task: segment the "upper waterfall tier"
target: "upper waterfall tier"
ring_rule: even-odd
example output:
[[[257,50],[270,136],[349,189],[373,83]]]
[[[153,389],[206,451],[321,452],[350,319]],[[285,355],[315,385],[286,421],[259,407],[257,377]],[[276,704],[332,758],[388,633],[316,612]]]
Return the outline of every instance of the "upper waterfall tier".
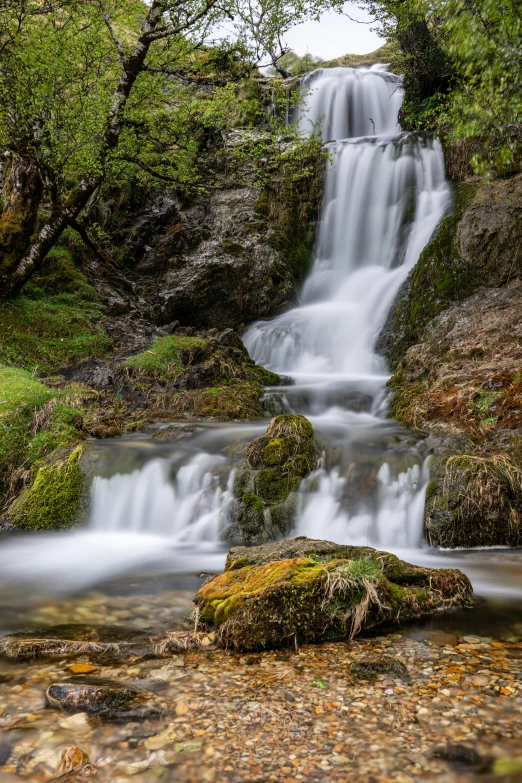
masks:
[[[300,130],[307,133],[320,128],[323,141],[346,139],[364,136],[394,134],[401,132],[397,119],[403,96],[399,77],[389,73],[384,65],[376,65],[369,68],[343,68],[319,69],[304,76],[301,85],[301,99],[298,121]]]
[[[256,361],[273,370],[306,382],[327,382],[365,378],[365,392],[372,396],[385,384],[386,370],[383,360],[375,354],[373,347],[396,294],[442,216],[449,197],[449,189],[444,176],[444,161],[440,144],[408,133],[393,137],[361,139],[331,145],[332,161],[328,168],[321,220],[319,224],[314,263],[301,295],[301,305],[268,322],[257,322],[247,331],[244,340],[250,353]]]

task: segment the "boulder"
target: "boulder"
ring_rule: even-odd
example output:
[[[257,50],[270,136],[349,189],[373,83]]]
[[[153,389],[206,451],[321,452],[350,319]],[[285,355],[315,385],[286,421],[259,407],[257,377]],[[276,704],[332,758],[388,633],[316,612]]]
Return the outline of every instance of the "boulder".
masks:
[[[239,468],[235,484],[235,493],[238,499],[235,524],[227,532],[228,541],[248,544],[263,543],[291,532],[295,521],[298,505],[297,491],[301,482],[316,466],[318,451],[311,423],[303,416],[295,414],[281,414],[272,419],[265,434],[251,443],[246,452],[244,464]]]
[[[224,646],[240,651],[271,649],[318,641],[348,639],[361,631],[383,623],[400,622],[438,613],[454,607],[472,605],[472,588],[467,576],[455,569],[435,569],[419,567],[403,562],[394,555],[367,547],[342,546],[332,543],[301,538],[251,548],[237,547],[230,551],[224,573],[208,580],[196,594],[195,601],[203,621],[219,628],[219,639]]]

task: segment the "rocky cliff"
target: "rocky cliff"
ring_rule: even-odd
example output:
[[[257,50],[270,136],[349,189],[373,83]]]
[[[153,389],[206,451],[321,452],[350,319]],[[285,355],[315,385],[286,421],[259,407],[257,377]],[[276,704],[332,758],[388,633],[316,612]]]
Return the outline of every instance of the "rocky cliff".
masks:
[[[435,436],[431,483],[427,490],[426,533],[432,544],[443,546],[521,545],[522,541],[522,458],[520,430],[522,419],[522,330],[519,322],[522,304],[522,174],[486,184],[475,181],[457,185],[452,212],[443,222],[400,293],[378,343],[395,371],[389,383],[393,393],[393,414],[409,426]]]

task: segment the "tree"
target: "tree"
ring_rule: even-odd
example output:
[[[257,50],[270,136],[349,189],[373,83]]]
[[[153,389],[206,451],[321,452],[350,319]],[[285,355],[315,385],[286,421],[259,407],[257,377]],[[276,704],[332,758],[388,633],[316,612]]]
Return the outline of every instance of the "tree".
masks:
[[[233,14],[239,39],[255,53],[257,64],[270,65],[285,79],[293,74],[284,66],[284,59],[290,50],[283,40],[290,27],[308,20],[318,20],[324,11],[333,10],[342,13],[344,0],[236,0],[233,10]],[[263,62],[263,57],[268,57],[268,62]]]
[[[445,49],[454,62],[459,79],[448,113],[454,135],[481,139],[487,149],[495,150],[497,163],[504,166],[513,163],[516,155],[522,158],[522,1],[514,0],[433,0],[433,12],[443,17],[446,34],[444,42]],[[487,168],[488,162],[477,157],[475,163],[478,170]]]
[[[401,68],[404,74],[405,100],[406,113],[418,120],[415,125],[433,130],[435,125],[451,141],[461,138],[475,138],[486,154],[474,156],[475,170],[484,171],[491,167],[492,160],[502,168],[509,167],[522,152],[522,0],[361,0],[362,5],[374,15],[381,35],[397,42],[401,53]]]
[[[11,162],[3,189],[0,219],[0,296],[13,296],[38,268],[67,227],[75,228],[86,242],[90,241],[83,218],[102,188],[109,182],[120,182],[138,174],[187,190],[198,186],[197,161],[202,127],[225,127],[233,110],[234,94],[229,82],[251,73],[262,50],[272,46],[276,28],[284,30],[308,12],[302,1],[263,0],[267,16],[249,39],[247,27],[249,0],[150,0],[149,6],[138,0],[0,0],[0,149],[10,154]],[[211,41],[226,19],[240,16],[242,40]],[[211,100],[197,100],[197,90],[211,84]],[[329,0],[310,0],[314,13]]]
[[[291,76],[297,76],[302,75],[319,66],[323,60],[319,57],[312,55],[308,53],[303,56],[299,56],[293,50],[288,50],[280,59],[278,65]],[[267,73],[272,76],[277,76],[279,72],[274,66],[269,66]]]

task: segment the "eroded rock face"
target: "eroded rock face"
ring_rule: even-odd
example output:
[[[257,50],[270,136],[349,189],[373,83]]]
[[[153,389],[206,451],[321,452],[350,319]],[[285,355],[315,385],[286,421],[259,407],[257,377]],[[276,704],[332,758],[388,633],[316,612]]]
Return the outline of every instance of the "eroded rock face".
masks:
[[[196,594],[195,600],[203,620],[219,628],[219,638],[225,646],[241,651],[275,648],[322,640],[350,638],[361,630],[386,622],[396,622],[436,613],[458,606],[471,605],[473,588],[466,576],[457,570],[420,568],[403,562],[394,556],[368,547],[341,547],[330,542],[317,542],[302,538],[294,541],[258,547],[250,558],[247,550],[231,550],[225,573],[208,580]]]
[[[293,296],[292,276],[281,262],[279,254],[268,242],[269,227],[265,218],[255,211],[260,192],[252,188],[237,188],[228,190],[216,190],[210,197],[204,215],[203,238],[195,248],[180,255],[176,245],[177,233],[167,234],[156,254],[174,254],[170,267],[163,277],[158,297],[162,321],[176,319],[199,328],[219,327],[225,325],[235,328],[276,310]]]
[[[227,532],[227,541],[249,544],[263,543],[291,532],[296,518],[298,503],[296,492],[301,482],[316,466],[318,450],[314,437],[312,424],[303,416],[295,414],[281,414],[272,419],[265,435],[255,440],[247,449],[245,463],[238,470],[235,486],[235,492],[238,499],[236,522]]]
[[[519,217],[522,204],[522,175],[484,185],[466,184],[457,193],[453,214],[448,216],[423,254],[398,298],[379,344],[396,370],[389,383],[393,393],[393,415],[408,426],[437,435],[426,505],[426,535],[432,544],[445,547],[518,546],[522,543],[521,455],[518,438],[522,421],[522,329],[519,316],[522,306],[522,224]]]

